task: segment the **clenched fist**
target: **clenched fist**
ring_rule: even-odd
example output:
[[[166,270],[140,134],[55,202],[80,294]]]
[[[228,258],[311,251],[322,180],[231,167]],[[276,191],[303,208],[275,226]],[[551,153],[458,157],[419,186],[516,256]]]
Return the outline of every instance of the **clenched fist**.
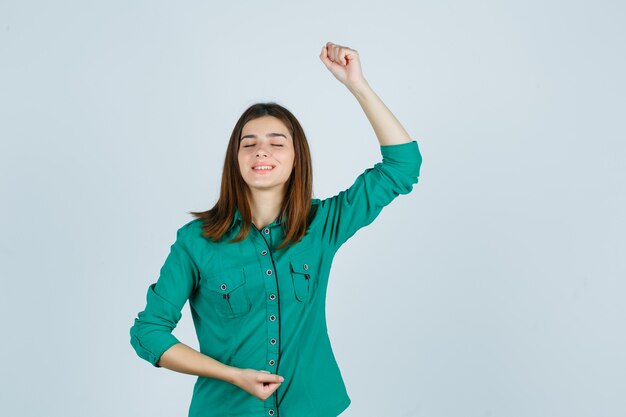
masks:
[[[320,58],[329,71],[341,82],[350,89],[366,82],[362,72],[358,51],[349,47],[327,42],[321,51]]]
[[[237,374],[233,382],[233,384],[253,395],[263,401],[273,394],[275,390],[279,387],[284,380],[283,376],[276,375],[264,370],[259,371],[254,369],[242,369]]]

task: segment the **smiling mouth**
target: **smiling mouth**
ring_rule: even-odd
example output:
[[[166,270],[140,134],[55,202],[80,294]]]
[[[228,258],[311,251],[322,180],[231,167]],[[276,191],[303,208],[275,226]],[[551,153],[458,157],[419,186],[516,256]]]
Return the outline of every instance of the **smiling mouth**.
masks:
[[[273,171],[274,167],[270,166],[266,166],[270,168],[262,168],[258,169],[253,167],[252,170],[256,173],[263,174],[268,173],[272,171]]]

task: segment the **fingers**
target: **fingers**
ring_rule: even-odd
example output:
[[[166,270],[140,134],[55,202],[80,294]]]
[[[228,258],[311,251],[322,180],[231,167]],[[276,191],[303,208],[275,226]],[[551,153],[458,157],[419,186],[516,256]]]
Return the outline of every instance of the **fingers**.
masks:
[[[276,374],[272,374],[265,370],[261,370],[257,375],[257,381],[267,383],[281,383],[285,380],[284,379],[283,377]]]
[[[342,48],[340,45],[334,44],[331,42],[327,42],[326,45],[327,55],[330,61],[336,63],[345,65],[345,63],[340,58],[340,53]]]
[[[323,47],[321,52],[320,57],[326,66],[329,67],[331,66],[332,62],[345,66],[348,64],[348,58],[352,53],[356,54],[357,51],[347,47],[329,42]]]
[[[329,57],[328,54],[327,46],[326,45],[322,47],[322,52],[321,50],[320,58],[324,64],[329,70],[331,67],[332,62]]]

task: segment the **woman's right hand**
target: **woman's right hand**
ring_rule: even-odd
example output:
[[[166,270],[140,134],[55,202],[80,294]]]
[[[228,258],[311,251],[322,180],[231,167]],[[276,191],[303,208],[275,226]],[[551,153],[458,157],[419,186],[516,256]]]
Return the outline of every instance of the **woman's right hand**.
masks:
[[[234,385],[235,385],[253,395],[263,401],[273,394],[275,390],[279,387],[284,380],[284,378],[276,374],[272,374],[268,371],[264,370],[259,371],[254,369],[240,369],[233,381]]]

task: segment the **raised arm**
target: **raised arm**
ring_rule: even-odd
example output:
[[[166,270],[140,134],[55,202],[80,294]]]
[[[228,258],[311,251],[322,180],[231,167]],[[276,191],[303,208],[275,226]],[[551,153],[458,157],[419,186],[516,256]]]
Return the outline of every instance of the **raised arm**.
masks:
[[[325,220],[322,239],[335,251],[361,228],[371,223],[388,204],[401,194],[408,194],[418,181],[422,158],[417,142],[411,139],[406,131],[364,79],[361,69],[357,51],[349,48],[330,43],[323,47],[320,58],[337,79],[351,91],[360,103],[379,140],[382,160],[360,174],[349,188],[321,201],[321,218]]]

